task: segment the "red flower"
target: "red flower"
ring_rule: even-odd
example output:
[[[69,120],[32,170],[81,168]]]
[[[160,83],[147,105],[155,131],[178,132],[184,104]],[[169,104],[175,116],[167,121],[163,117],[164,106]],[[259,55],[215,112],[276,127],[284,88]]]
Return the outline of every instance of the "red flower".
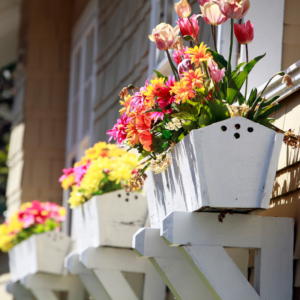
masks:
[[[234,25],[234,29],[235,35],[237,39],[240,44],[247,44],[251,43],[254,37],[254,24],[251,24],[249,20],[248,22],[241,25],[239,25],[235,23]]]
[[[183,37],[187,35],[192,36],[195,40],[196,38],[196,37],[193,29],[188,19],[189,18],[182,18],[175,22],[179,25],[181,33]],[[190,21],[191,21],[195,30],[197,37],[199,33],[199,27],[197,19],[197,16],[194,14],[191,18],[190,16]]]
[[[107,131],[107,134],[110,135],[109,142],[113,137],[115,141],[117,138],[117,143],[120,144],[126,139],[127,135],[126,130],[129,120],[127,115],[125,114],[124,113],[121,117],[121,119],[118,119],[117,122],[112,129]]]

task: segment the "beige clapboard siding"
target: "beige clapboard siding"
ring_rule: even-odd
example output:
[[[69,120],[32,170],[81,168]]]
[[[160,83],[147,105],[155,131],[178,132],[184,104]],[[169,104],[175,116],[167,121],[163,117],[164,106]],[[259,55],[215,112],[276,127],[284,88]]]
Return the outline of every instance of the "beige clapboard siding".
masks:
[[[287,68],[300,59],[300,35],[299,37],[300,23],[299,15],[300,7],[300,1],[296,0],[285,0],[284,24],[282,54],[282,68],[283,70]]]
[[[147,77],[148,67],[148,52],[149,44],[148,37],[150,29],[150,23],[151,1],[142,0],[132,0],[129,6],[127,1],[103,0],[99,2],[98,54],[97,59],[96,97],[94,105],[94,122],[95,126],[94,139],[96,141],[102,140],[106,142],[108,138],[106,131],[112,128],[114,124],[119,117],[119,109],[121,108],[118,95],[122,88],[132,83],[139,87],[143,86]]]
[[[22,2],[19,38],[19,52],[23,54],[20,58],[21,62],[16,73],[16,81],[18,85],[19,96],[18,103],[12,137],[12,141],[16,136],[20,136],[20,143],[11,143],[9,162],[12,172],[9,176],[7,198],[9,215],[18,208],[20,203],[38,199],[42,201],[51,201],[61,204],[62,198],[61,189],[57,181],[64,165],[65,145],[69,76],[70,44],[72,21],[72,15],[77,5],[84,1],[58,0],[49,1],[29,0]]]

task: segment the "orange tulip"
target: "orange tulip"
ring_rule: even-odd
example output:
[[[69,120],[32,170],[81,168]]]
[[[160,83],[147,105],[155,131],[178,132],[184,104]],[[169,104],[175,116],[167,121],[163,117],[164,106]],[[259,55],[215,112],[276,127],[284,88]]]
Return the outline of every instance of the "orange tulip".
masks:
[[[177,15],[181,18],[185,18],[189,17],[192,11],[192,10],[187,0],[180,0],[180,2],[174,4],[175,8],[175,11]]]
[[[174,44],[176,40],[176,38],[179,32],[179,28],[177,25],[174,29],[171,25],[165,23],[161,23],[154,28],[152,32],[152,35],[149,35],[149,39],[154,42],[159,50],[163,50],[165,51],[169,49],[172,49]]]

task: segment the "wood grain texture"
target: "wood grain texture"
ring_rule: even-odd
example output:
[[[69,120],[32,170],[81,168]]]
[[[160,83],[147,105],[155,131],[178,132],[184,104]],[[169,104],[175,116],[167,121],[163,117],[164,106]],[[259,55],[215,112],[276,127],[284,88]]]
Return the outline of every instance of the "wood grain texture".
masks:
[[[226,216],[222,223],[218,222],[218,213],[209,213],[173,212],[163,219],[163,225],[161,231],[161,235],[169,245],[174,246],[185,245],[189,244],[197,246],[221,246],[230,247],[253,248],[261,248],[261,223],[262,217],[260,216],[236,214]]]
[[[124,190],[120,190],[99,196],[95,196],[78,208],[75,211],[76,239],[77,249],[79,253],[83,252],[86,248],[90,247],[109,246],[114,247],[131,248],[132,236],[137,230],[145,224],[147,217],[147,204],[146,197],[139,193],[132,193],[128,194]]]
[[[52,231],[40,234],[34,235],[12,248],[9,252],[9,263],[12,281],[16,282],[27,275],[42,272],[59,275],[63,273],[65,255],[67,255],[71,241],[69,237],[62,233]]]
[[[217,246],[184,246],[179,248],[181,252],[193,268],[196,273],[216,300],[259,300],[260,298],[250,284],[230,257],[226,252],[223,247]]]
[[[192,300],[198,300],[200,295],[202,300],[212,300],[214,299],[210,293],[196,275],[192,268],[180,252],[177,247],[168,247],[160,236],[159,229],[149,228],[143,228],[136,233],[134,237],[133,247],[140,257],[148,258],[171,291],[174,296],[179,300],[183,300],[187,299]]]
[[[110,300],[110,299],[102,285],[92,270],[86,268],[79,260],[79,254],[75,253],[71,253],[66,257],[65,262],[65,268],[72,274],[77,275],[80,279],[83,285],[90,295],[96,300]]]
[[[173,211],[185,211],[192,212],[206,207],[239,209],[261,208],[266,209],[269,205],[269,198],[272,189],[280,147],[284,136],[259,124],[240,117],[235,117],[200,129],[194,130],[179,143],[175,147],[172,151],[172,164],[164,173],[153,175],[149,174],[149,179],[146,185],[151,226],[159,229],[162,218]],[[233,135],[237,133],[241,136],[237,140]],[[227,131],[222,131],[221,126],[226,126]],[[238,129],[234,128],[237,123],[241,127]],[[247,128],[253,128],[253,132],[249,132]]]

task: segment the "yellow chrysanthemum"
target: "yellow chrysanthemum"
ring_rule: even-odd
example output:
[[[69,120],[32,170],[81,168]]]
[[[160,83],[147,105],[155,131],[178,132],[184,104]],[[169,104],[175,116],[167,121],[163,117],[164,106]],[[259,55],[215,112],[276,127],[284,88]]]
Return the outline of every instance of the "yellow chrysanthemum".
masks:
[[[63,180],[62,179],[61,186],[65,191],[69,189],[69,188],[75,184],[75,177],[73,174],[68,176]]]
[[[188,48],[185,52],[185,53],[190,55],[191,61],[191,62],[195,64],[196,68],[197,67],[201,64],[199,63],[206,61],[212,57],[211,53],[210,53],[206,51],[210,48],[205,46],[207,45],[203,45],[203,41],[200,46],[196,46],[193,48]]]
[[[70,197],[68,201],[68,204],[69,202],[71,208],[77,207],[85,202],[85,198],[83,196],[81,192],[80,194],[79,187],[75,185],[72,188],[72,192],[70,193]]]
[[[189,89],[202,88],[203,86],[203,74],[200,69],[201,68],[197,68],[194,72],[194,70],[189,70],[189,72],[185,72],[183,77],[182,80],[188,84],[186,85]]]
[[[175,82],[171,89],[174,94],[177,95],[176,100],[177,103],[181,102],[184,103],[189,99],[191,99],[195,97],[195,93],[187,84],[182,78],[179,82]]]
[[[153,80],[151,80],[151,84],[148,85],[145,92],[143,93],[145,97],[147,102],[146,105],[150,108],[154,105],[155,101],[155,97],[157,96],[157,92],[165,85],[164,82],[164,78],[162,77],[160,78],[156,78]]]

